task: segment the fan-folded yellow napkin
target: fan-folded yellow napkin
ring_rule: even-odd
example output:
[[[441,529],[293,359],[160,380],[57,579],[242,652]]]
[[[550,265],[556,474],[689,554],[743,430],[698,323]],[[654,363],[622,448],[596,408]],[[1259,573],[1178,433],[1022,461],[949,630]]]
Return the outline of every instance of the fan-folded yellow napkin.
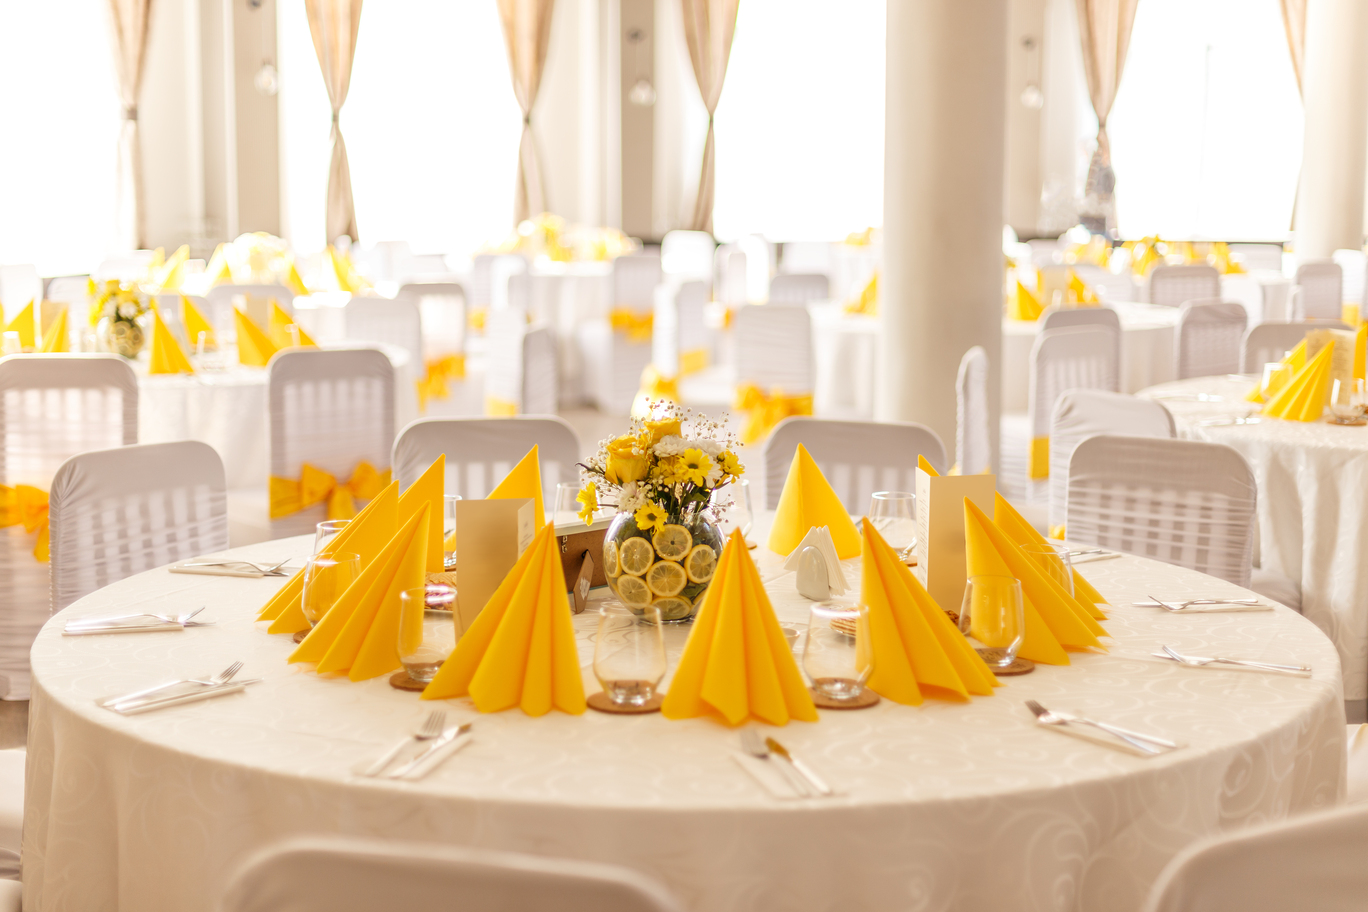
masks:
[[[1307,345],[1306,340],[1302,339],[1280,362],[1284,366],[1290,367],[1293,374],[1305,368]],[[1286,385],[1279,375],[1275,375],[1276,379],[1272,385],[1266,390],[1256,386],[1246,397],[1246,401],[1258,403],[1264,403],[1266,398],[1270,399],[1275,395]]]
[[[440,699],[469,695],[480,712],[498,712],[518,706],[528,715],[542,716],[554,708],[570,714],[582,714],[587,706],[562,566],[553,524],[546,524],[504,579],[423,693],[422,699]]]
[[[205,269],[205,274],[209,277],[211,286],[222,284],[232,284],[234,280],[231,270],[226,258],[226,244],[220,243],[216,248]]]
[[[874,662],[868,686],[880,695],[899,703],[919,706],[925,694],[966,700],[970,694],[990,695],[997,681],[955,625],[866,518],[862,524],[862,601],[868,606],[870,641]]]
[[[317,673],[346,673],[354,681],[365,680],[398,669],[400,665],[397,649],[401,591],[424,586],[430,506],[424,504],[423,509],[401,525],[383,549],[313,628],[289,658],[290,662],[316,662]]]
[[[295,295],[302,296],[308,295],[309,291],[302,279],[299,273],[293,257],[291,257],[284,281],[285,286],[291,290]]]
[[[785,556],[795,549],[813,526],[829,526],[839,559],[858,557],[861,547],[860,537],[848,512],[805,447],[799,443],[791,464],[774,518],[767,545],[770,550]]]
[[[184,273],[189,253],[188,245],[182,245],[162,264],[152,271],[152,284],[162,292],[171,292],[179,290],[184,280]]]
[[[63,305],[43,335],[41,349],[42,353],[63,353],[69,351],[68,307]]]
[[[1355,350],[1353,370],[1353,378],[1363,380],[1368,374],[1366,370],[1368,366],[1368,321],[1359,325],[1355,338]]]
[[[1331,383],[1331,364],[1334,342],[1330,341],[1292,377],[1282,389],[1270,397],[1261,413],[1273,417],[1304,422],[1317,421],[1322,415],[1327,404]]]
[[[403,524],[426,505],[430,507],[429,519],[428,548],[425,565],[428,572],[439,573],[444,570],[443,522],[444,510],[445,454],[440,454],[416,481],[405,489],[398,502],[398,523]]]
[[[297,347],[317,347],[315,342],[304,329],[302,325],[298,324],[292,316],[283,310],[275,299],[269,300],[268,335],[272,344],[278,349]],[[295,325],[298,336],[297,346],[293,336],[288,329],[291,325]]]
[[[5,327],[5,332],[18,332],[21,346],[25,351],[33,351],[36,347],[36,332],[34,314],[34,303],[32,298],[28,303]]]
[[[205,333],[205,349],[217,349],[216,338],[213,327],[187,296],[181,295],[181,309],[182,323],[186,330],[187,342],[191,348],[196,348],[201,333]]]
[[[1096,635],[1107,635],[1082,604],[1073,599],[987,517],[979,508],[965,498],[966,561],[968,576],[984,575],[1013,577],[1021,582],[1025,619],[1025,638],[1019,652],[1021,656],[1043,664],[1070,664],[1065,648],[1081,649],[1101,646]]]
[[[1070,269],[1068,273],[1068,289],[1077,304],[1088,306],[1096,305],[1100,303],[1097,297],[1087,286],[1074,270]]]
[[[277,348],[255,322],[240,309],[234,308],[234,317],[237,335],[239,362],[246,366],[265,367],[276,352]]]
[[[1009,538],[1019,546],[1028,545],[1046,545],[1050,543],[1031,524],[1020,515],[1000,493],[995,493],[995,503],[994,524]],[[1096,606],[1107,602],[1076,568],[1072,571],[1075,599],[1087,609],[1091,617],[1101,620],[1107,616]]]
[[[678,719],[711,715],[734,727],[751,718],[773,725],[783,725],[792,719],[818,721],[816,711],[739,529],[729,538],[704,601],[695,620],[661,711],[667,718]]]
[[[1043,311],[1042,305],[1025,285],[1018,280],[1015,283],[1015,294],[1010,297],[1009,302],[1008,314],[1011,319],[1021,321],[1036,321]]]
[[[194,370],[180,346],[162,319],[160,313],[154,311],[151,353],[150,357],[149,374],[161,374],[194,373]]]
[[[534,502],[534,532],[539,532],[544,524],[544,508],[539,463],[539,448],[535,444],[522,459],[488,495],[486,499],[512,499],[531,498]]]

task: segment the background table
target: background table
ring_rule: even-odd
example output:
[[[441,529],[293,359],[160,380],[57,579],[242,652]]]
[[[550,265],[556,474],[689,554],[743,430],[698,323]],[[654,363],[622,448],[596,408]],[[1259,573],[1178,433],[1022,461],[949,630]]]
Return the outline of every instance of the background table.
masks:
[[[1228,445],[1237,450],[1250,464],[1258,486],[1259,554],[1261,568],[1287,576],[1301,587],[1301,612],[1323,630],[1337,646],[1343,668],[1345,694],[1351,717],[1361,722],[1368,702],[1368,539],[1368,427],[1338,427],[1322,421],[1307,423],[1266,418],[1253,425],[1201,426],[1201,420],[1254,413],[1261,407],[1244,399],[1258,379],[1219,376],[1169,383],[1142,391],[1140,395],[1160,399],[1174,416],[1180,436]],[[1221,396],[1217,402],[1190,401],[1198,394]]]

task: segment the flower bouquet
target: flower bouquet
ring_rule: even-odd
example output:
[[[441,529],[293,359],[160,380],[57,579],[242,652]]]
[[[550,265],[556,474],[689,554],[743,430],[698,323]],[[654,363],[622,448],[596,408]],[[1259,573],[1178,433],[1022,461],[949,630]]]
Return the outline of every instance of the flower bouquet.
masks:
[[[89,314],[91,325],[95,327],[101,349],[134,359],[143,348],[146,336],[140,321],[151,309],[150,297],[135,284],[109,280],[101,283],[90,282],[89,292],[93,301]]]

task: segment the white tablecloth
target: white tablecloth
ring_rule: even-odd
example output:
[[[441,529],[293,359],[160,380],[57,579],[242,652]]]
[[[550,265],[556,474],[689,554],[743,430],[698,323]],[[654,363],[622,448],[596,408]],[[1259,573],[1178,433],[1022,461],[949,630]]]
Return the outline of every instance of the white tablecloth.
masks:
[[[1174,414],[1180,436],[1230,445],[1248,460],[1257,482],[1261,567],[1284,575],[1300,585],[1302,613],[1320,627],[1337,646],[1343,668],[1345,699],[1362,703],[1368,696],[1368,427],[1338,427],[1322,421],[1309,423],[1264,419],[1258,424],[1202,427],[1198,421],[1218,416],[1250,414],[1260,407],[1243,399],[1258,379],[1236,379],[1222,376],[1169,383],[1140,393],[1149,397],[1205,393],[1225,397],[1221,402],[1196,402],[1167,398],[1162,403]]]
[[[420,783],[360,780],[349,771],[411,730],[432,705],[390,688],[384,677],[358,684],[286,664],[291,637],[267,635],[251,618],[280,581],[177,576],[158,570],[125,580],[78,602],[47,625],[34,648],[23,861],[26,910],[112,909],[187,912],[214,910],[227,876],[249,853],[285,836],[332,833],[489,847],[624,864],[662,880],[689,910],[729,910],[1136,910],[1167,859],[1197,837],[1336,803],[1344,790],[1344,720],[1337,653],[1316,627],[1289,610],[1175,617],[1129,604],[1144,595],[1235,594],[1235,587],[1182,569],[1130,557],[1086,565],[1087,575],[1118,605],[1107,625],[1115,637],[1111,654],[1076,655],[1070,667],[1044,667],[968,704],[929,700],[919,708],[889,703],[862,712],[824,712],[817,724],[794,723],[776,734],[843,793],[830,801],[781,801],[761,789],[732,761],[737,734],[710,720],[669,721],[660,716],[477,714],[465,698],[445,703],[451,718],[474,721],[474,743]],[[213,672],[244,659],[243,674],[267,678],[243,694],[127,718],[96,707],[94,699],[181,676]],[[1022,704],[1028,698],[1178,738],[1190,747],[1149,760],[1039,728]],[[134,606],[148,610],[199,607],[219,625],[182,633],[62,638],[64,621]],[[1148,656],[1162,642],[1192,651],[1310,663],[1312,679],[1182,667]],[[763,547],[755,553],[781,621],[805,623],[809,605]],[[299,556],[309,547],[302,537],[240,550],[255,557]],[[588,612],[575,619],[586,682],[596,618]],[[672,669],[688,629],[670,629]],[[845,571],[857,585],[856,560]]]
[[[1174,360],[1174,331],[1178,316],[1177,308],[1129,302],[1117,302],[1109,305],[1118,311],[1122,329],[1121,391],[1131,393],[1155,384],[1172,380],[1176,375]],[[1039,323],[1004,319],[1002,350],[1002,391],[1001,408],[1003,412],[1024,412],[1028,411],[1030,353],[1039,330]]]

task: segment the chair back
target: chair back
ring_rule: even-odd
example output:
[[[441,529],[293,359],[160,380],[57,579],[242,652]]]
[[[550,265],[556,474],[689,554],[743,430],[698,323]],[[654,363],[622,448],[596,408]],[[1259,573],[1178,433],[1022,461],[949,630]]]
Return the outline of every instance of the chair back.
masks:
[[[1046,307],[1038,321],[1039,332],[1076,327],[1095,327],[1107,330],[1114,334],[1113,345],[1119,372],[1122,354],[1121,335],[1122,331],[1118,312],[1110,306],[1103,305],[1095,307],[1083,307],[1063,308],[1052,306]]]
[[[664,279],[660,255],[639,253],[617,257],[612,264],[612,306],[616,309],[626,309],[640,313],[650,311],[654,304],[655,287]]]
[[[229,548],[225,476],[221,459],[213,448],[199,441],[178,441],[80,453],[65,461],[54,478],[50,493],[51,602],[56,612],[91,592],[147,569]]]
[[[957,422],[956,445],[956,461],[962,474],[979,474],[991,470],[992,462],[988,394],[988,360],[985,350],[980,346],[974,346],[965,353],[959,367],[956,385]]]
[[[577,483],[579,476],[576,465],[582,458],[579,437],[565,420],[554,416],[519,418],[444,418],[421,419],[407,426],[394,443],[392,461],[396,478],[402,487],[410,486],[440,454],[446,454],[446,492],[469,498],[484,498],[534,446],[538,446],[542,483],[547,504],[552,504],[557,483]]]
[[[404,349],[410,356],[410,363],[416,375],[422,376],[424,360],[423,330],[418,301],[404,296],[393,299],[374,297],[352,297],[345,306],[343,314],[345,338],[350,340],[388,344]]]
[[[311,837],[283,841],[250,857],[231,877],[217,912],[373,912],[397,909],[459,909],[463,912],[507,912],[511,910],[556,910],[560,912],[682,912],[682,908],[658,882],[630,869],[598,863],[462,847],[329,837]]]
[[[1301,263],[1296,272],[1294,282],[1298,297],[1297,316],[1304,319],[1340,320],[1342,316],[1343,288],[1343,277],[1340,265],[1330,260]]]
[[[696,280],[703,282],[707,286],[711,286],[713,275],[713,260],[716,244],[712,235],[704,231],[672,230],[664,235],[661,245],[661,265],[664,275],[681,281]]]
[[[1178,379],[1218,375],[1237,372],[1241,366],[1242,343],[1245,334],[1248,317],[1245,307],[1241,303],[1212,299],[1188,301],[1181,305],[1175,333],[1175,361]]]
[[[1154,267],[1149,276],[1149,301],[1153,304],[1176,307],[1189,300],[1219,298],[1221,294],[1220,285],[1220,275],[1214,267],[1202,264],[1162,265]]]
[[[830,281],[828,275],[812,273],[780,273],[771,280],[769,291],[769,302],[773,304],[784,304],[799,305],[830,299]]]
[[[486,326],[487,351],[486,356],[485,387],[487,403],[497,400],[501,409],[512,405],[515,414],[554,414],[557,408],[558,391],[556,343],[551,329],[544,325],[528,325],[523,311],[511,308],[490,313]],[[641,371],[639,367],[632,381],[634,385]]]
[[[1254,543],[1257,493],[1253,474],[1243,457],[1229,446],[1186,440],[1099,434],[1080,442],[1071,456],[1066,498],[1066,521],[1069,540],[1147,557],[1198,571],[1247,587],[1250,581]]]
[[[791,395],[811,392],[814,387],[814,370],[811,319],[807,308],[799,305],[743,305],[736,313],[733,325],[737,384],[753,384],[765,392],[777,389]]]
[[[707,286],[700,280],[689,280],[681,283],[665,282],[656,288],[652,341],[652,362],[665,376],[678,376],[681,372],[681,357],[682,353],[708,352],[710,340],[705,318],[705,309],[708,302]]]
[[[425,347],[425,355],[430,357],[443,354],[464,353],[467,316],[467,298],[464,286],[454,282],[406,283],[400,286],[397,296],[417,302]]]
[[[1305,338],[1306,333],[1314,329],[1333,329],[1350,331],[1349,325],[1336,321],[1274,322],[1261,323],[1251,327],[1244,333],[1240,362],[1240,373],[1256,374],[1261,372],[1264,364],[1281,360]]]
[[[1362,861],[1368,857],[1368,805],[1359,804],[1315,812],[1208,838],[1187,847],[1170,861],[1152,887],[1143,912],[1271,912],[1294,909],[1313,909],[1319,912],[1350,912],[1364,908],[1368,892],[1368,867]]]
[[[478,254],[473,259],[469,285],[465,290],[469,296],[466,303],[471,307],[501,309],[507,305],[507,281],[510,276],[528,272],[528,260],[520,254]]]
[[[716,300],[731,306],[738,306],[747,303],[747,255],[736,244],[726,244],[718,247],[715,256],[715,271],[714,286]]]
[[[1048,437],[1050,419],[1058,396],[1068,389],[1097,389],[1119,392],[1119,368],[1116,355],[1115,332],[1098,326],[1075,326],[1038,333],[1030,357],[1029,406],[1032,438]]]
[[[1052,527],[1065,523],[1067,491],[1071,458],[1079,443],[1090,437],[1105,434],[1168,438],[1177,436],[1172,414],[1158,402],[1112,391],[1074,389],[1060,394],[1053,411],[1050,429],[1049,522]]]
[[[1340,267],[1342,280],[1342,302],[1362,305],[1364,299],[1365,279],[1368,275],[1368,254],[1361,250],[1351,249],[1337,249],[1332,254],[1333,262]]]
[[[781,244],[778,268],[780,273],[803,274],[818,274],[829,276],[834,272],[834,256],[832,243],[821,241],[796,241]]]
[[[778,423],[763,444],[763,457],[765,468],[765,510],[776,509],[797,447],[800,443],[807,449],[849,512],[858,515],[867,512],[873,492],[887,490],[914,492],[918,455],[923,455],[939,473],[947,471],[948,463],[944,444],[934,431],[920,424],[825,420],[803,417],[790,417]]]
[[[1247,271],[1274,271],[1281,272],[1283,268],[1283,249],[1281,244],[1231,243],[1228,247],[1231,257]]]

